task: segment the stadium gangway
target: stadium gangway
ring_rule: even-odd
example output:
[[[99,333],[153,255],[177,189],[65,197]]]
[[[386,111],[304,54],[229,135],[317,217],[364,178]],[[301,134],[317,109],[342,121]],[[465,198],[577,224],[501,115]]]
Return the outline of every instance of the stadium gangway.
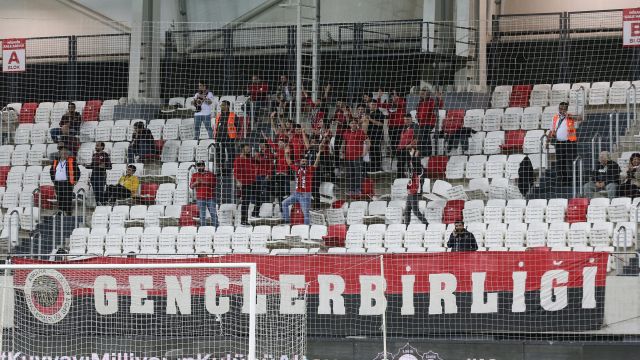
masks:
[[[208,145],[207,151],[209,167],[213,172],[215,172],[217,163],[216,150],[216,143],[212,143]],[[212,161],[210,160],[213,159]]]
[[[619,114],[617,110],[613,111],[615,112],[609,114],[609,151],[614,153],[614,147],[618,148],[617,147],[619,140]],[[614,132],[614,124],[615,126],[615,135]],[[615,118],[615,125],[614,122],[614,116]]]
[[[42,197],[40,193],[40,189],[41,188],[37,187],[32,191],[31,212],[31,228],[32,232],[35,229],[34,224],[34,201],[36,194],[40,194],[38,197],[38,224],[42,223],[41,222],[42,202]]]
[[[58,247],[56,235],[56,216],[60,215],[60,246],[64,246],[64,215],[63,211],[59,210],[56,214],[53,215],[52,220],[52,238],[53,248],[57,248]]]
[[[191,205],[191,201],[193,193],[196,190],[190,188],[191,180],[194,171],[191,171],[196,168],[195,164],[193,164],[188,167],[187,172],[187,183],[188,187],[187,194],[187,203]]]
[[[596,164],[596,160],[602,150],[602,137],[600,133],[596,133],[591,139],[591,169],[595,171]],[[596,149],[596,139],[597,141],[597,152]]]
[[[638,255],[634,252],[630,252],[630,247],[628,243],[628,229],[624,226],[622,226],[617,230],[616,235],[615,248],[618,249],[622,248],[623,250],[619,255],[615,257],[616,263],[616,275],[623,275],[623,268],[626,263],[628,263],[628,259],[630,254]],[[620,237],[621,232],[624,232],[624,240],[622,247],[620,241]]]
[[[583,160],[581,156],[579,156],[573,160],[572,169],[572,173],[573,183],[572,181],[573,198],[575,198],[578,193],[577,188],[583,184]],[[576,168],[578,163],[579,167],[579,174],[576,173]],[[579,181],[579,183],[576,182]]]
[[[32,230],[30,236],[30,255],[35,253],[39,253],[38,254],[42,252],[42,235],[40,231],[38,230]],[[37,252],[34,251],[34,245],[36,241],[36,236],[38,243]]]

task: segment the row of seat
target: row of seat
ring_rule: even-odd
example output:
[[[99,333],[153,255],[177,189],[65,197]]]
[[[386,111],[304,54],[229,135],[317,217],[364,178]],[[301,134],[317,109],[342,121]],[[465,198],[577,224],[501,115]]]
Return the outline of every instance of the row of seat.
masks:
[[[640,101],[634,89],[640,88],[640,80],[632,82],[628,81],[598,82],[590,83],[586,82],[569,84],[570,83],[525,85],[504,85],[496,86],[491,97],[491,103],[494,108],[537,106],[557,105],[561,102],[568,102],[574,106],[583,106],[582,102],[586,101],[588,105],[602,105],[609,104],[620,105],[629,102],[640,103]]]
[[[247,226],[240,227],[226,226],[213,227],[207,226],[200,226],[166,227],[162,228],[153,226],[122,228],[75,228],[70,238],[70,254],[75,255],[91,254],[96,255],[142,254],[185,254],[211,253],[222,254],[237,252],[268,253],[267,244],[273,242],[282,242],[293,236],[305,243],[319,243],[327,232],[326,226],[319,225],[269,226],[264,225],[255,227]]]
[[[69,102],[42,102],[40,103],[30,102],[28,103],[12,103],[7,105],[7,108],[13,109],[19,123],[23,124],[38,123],[58,123],[68,109]],[[76,107],[76,111],[81,113],[83,121],[113,120],[114,107],[119,104],[119,100],[90,100],[88,101],[73,101]]]

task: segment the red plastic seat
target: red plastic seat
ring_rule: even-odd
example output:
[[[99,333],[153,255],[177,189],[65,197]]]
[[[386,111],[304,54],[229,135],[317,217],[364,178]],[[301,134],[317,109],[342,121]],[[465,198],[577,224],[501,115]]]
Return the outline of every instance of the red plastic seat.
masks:
[[[54,207],[51,201],[52,200],[56,199],[55,189],[53,185],[41,185],[38,193],[34,194],[33,201],[36,206],[40,205],[42,209],[53,209]],[[39,202],[41,198],[41,203]]]
[[[566,222],[570,223],[581,222],[587,222],[587,212],[589,204],[589,198],[574,198],[568,200],[567,210],[566,215]]]
[[[505,131],[505,138],[504,142],[501,146],[503,151],[509,151],[522,152],[524,141],[527,131],[525,130],[511,130],[509,131]]]
[[[11,169],[11,166],[0,166],[0,187],[6,187],[6,183],[8,175]]]
[[[304,224],[304,215],[302,211],[299,203],[295,203],[291,208],[290,215],[290,224],[293,225],[299,225]]]
[[[19,123],[24,124],[30,123],[34,123],[35,121],[35,115],[37,107],[38,107],[38,103],[24,103],[21,108],[20,113],[18,117]]]
[[[434,178],[439,179],[444,178],[448,161],[448,156],[437,155],[439,156],[432,156],[429,158],[426,170],[427,176],[429,178]]]
[[[463,127],[464,123],[465,110],[459,109],[454,109],[450,110],[447,110],[446,115],[442,127],[443,132],[447,134],[454,134],[459,131]]]
[[[99,114],[102,103],[102,101],[100,100],[91,100],[86,103],[84,108],[83,110],[82,117],[83,121],[98,121]]]
[[[510,96],[509,107],[529,107],[529,101],[530,95],[532,91],[533,85],[514,85]]]
[[[155,202],[156,194],[159,187],[159,184],[155,183],[143,183],[141,184],[140,195],[140,199],[144,202],[151,202],[149,203]]]
[[[457,221],[462,221],[463,219],[464,200],[449,200],[446,204],[443,213],[443,223],[447,224],[451,224]]]
[[[189,204],[181,206],[181,212],[179,222],[179,226],[195,226],[197,221],[193,218],[198,218],[199,212],[196,204]]]
[[[327,235],[323,236],[324,245],[332,247],[344,247],[345,243],[347,228],[346,224],[335,224],[333,225],[329,225],[327,229]]]

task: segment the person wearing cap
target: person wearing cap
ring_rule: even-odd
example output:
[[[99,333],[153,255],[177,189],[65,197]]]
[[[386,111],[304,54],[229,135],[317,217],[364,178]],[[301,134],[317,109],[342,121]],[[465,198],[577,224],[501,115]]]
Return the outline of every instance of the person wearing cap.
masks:
[[[197,161],[196,166],[197,172],[192,175],[191,179],[190,188],[195,190],[196,196],[196,203],[199,211],[200,227],[205,225],[207,209],[211,215],[212,226],[218,227],[216,204],[216,187],[217,181],[216,177],[212,172],[207,170],[203,161]]]
[[[134,175],[137,169],[134,165],[130,164],[127,167],[126,174],[123,176],[121,176],[116,185],[109,185],[107,188],[107,202],[112,203],[117,200],[126,199],[134,197],[137,193],[140,182],[137,176]]]
[[[455,229],[451,234],[447,243],[447,247],[449,248],[451,252],[470,251],[478,251],[478,246],[476,240],[473,234],[465,229],[463,221],[458,221],[454,222]]]
[[[287,147],[285,154],[287,162],[296,175],[296,189],[294,193],[282,202],[282,209],[284,224],[289,223],[290,219],[289,206],[299,203],[304,216],[304,224],[309,225],[310,223],[310,212],[312,192],[313,175],[320,161],[322,153],[322,149],[319,150],[316,155],[315,160],[312,166],[308,166],[309,161],[308,157],[303,157],[297,165],[292,162],[289,155],[290,151]]]
[[[56,197],[59,209],[68,215],[72,215],[72,197],[74,187],[80,177],[80,170],[76,160],[68,149],[61,144],[58,148],[59,151],[58,158],[54,160],[50,170],[50,175],[53,182],[56,194]]]

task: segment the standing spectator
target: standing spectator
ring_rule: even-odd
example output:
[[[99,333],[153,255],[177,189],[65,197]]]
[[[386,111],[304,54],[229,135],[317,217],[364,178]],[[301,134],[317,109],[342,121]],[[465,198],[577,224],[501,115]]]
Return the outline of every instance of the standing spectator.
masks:
[[[310,225],[310,218],[311,196],[313,179],[313,175],[316,168],[320,161],[321,151],[317,153],[314,164],[312,166],[308,166],[308,159],[305,157],[300,160],[299,165],[295,165],[291,160],[289,156],[289,150],[287,149],[285,153],[287,162],[296,174],[296,189],[294,193],[282,202],[282,207],[283,219],[285,224],[290,222],[289,206],[299,203],[304,216],[304,224]]]
[[[277,202],[279,203],[290,195],[290,175],[289,177],[290,166],[286,158],[286,153],[288,149],[286,138],[282,137],[279,137],[275,145],[271,139],[267,139],[267,140],[273,152],[275,152],[275,174],[272,179],[270,189],[271,198],[275,197]]]
[[[382,170],[382,146],[384,139],[384,126],[385,116],[378,108],[376,102],[370,101],[368,104],[368,113],[365,118],[365,122],[363,127],[368,135],[371,143],[370,154],[371,163],[370,164],[370,171],[375,172]]]
[[[404,216],[405,218],[405,224],[409,224],[411,220],[411,212],[424,224],[428,225],[428,222],[424,215],[420,212],[419,203],[422,192],[423,170],[420,160],[420,154],[418,150],[413,147],[409,151],[409,158],[407,172],[407,176],[410,180],[407,186],[408,197],[407,198],[407,203]]]
[[[640,168],[640,153],[633,153],[630,158],[628,166],[626,175],[626,179],[620,184],[618,191],[618,196],[621,197],[632,197],[630,198],[640,197],[640,171],[638,171]]]
[[[80,143],[76,135],[71,129],[69,120],[66,119],[60,122],[60,128],[52,129],[52,140],[57,143],[63,146],[71,152],[72,156],[76,155],[80,145]],[[53,134],[53,130],[57,130],[55,137]]]
[[[107,186],[107,194],[108,198],[107,203],[113,204],[117,200],[130,199],[136,196],[140,183],[139,178],[135,174],[137,169],[135,165],[129,164],[127,167],[125,175],[121,176],[116,185],[111,185]]]
[[[93,153],[91,164],[86,168],[92,169],[91,177],[90,181],[97,204],[100,205],[106,201],[105,195],[106,177],[106,170],[110,170],[112,166],[111,160],[109,154],[104,151],[105,146],[104,142],[96,142],[94,155]]]
[[[82,118],[80,113],[76,111],[76,105],[70,102],[68,105],[68,109],[66,113],[61,117],[60,124],[60,128],[54,128],[50,130],[51,136],[54,142],[58,142],[57,138],[61,135],[62,122],[68,122],[73,135],[79,135],[80,129],[82,122]]]
[[[211,122],[212,109],[218,106],[214,103],[215,99],[212,93],[204,82],[199,82],[198,90],[194,96],[192,103],[196,108],[196,113],[194,114],[195,132],[195,140],[199,140],[200,136],[201,125],[204,124],[206,131],[208,132],[209,138],[213,138],[213,132]]]
[[[608,151],[602,151],[599,155],[597,167],[594,172],[594,179],[584,185],[583,190],[585,197],[589,198],[593,197],[593,193],[597,191],[603,191],[603,189],[598,187],[596,183],[596,177],[599,177],[604,184],[604,189],[607,193],[608,197],[611,199],[615,197],[620,179],[621,170],[618,164],[614,161],[610,160]]]
[[[577,155],[577,129],[576,125],[583,120],[578,116],[574,116],[568,113],[568,103],[562,101],[559,105],[559,110],[558,114],[554,115],[553,120],[552,127],[549,134],[549,138],[555,140],[556,156],[556,161],[557,179],[563,184],[568,184],[572,176],[572,164]]]
[[[277,88],[277,95],[281,95],[284,99],[286,102],[292,101],[293,97],[292,94],[292,90],[287,75],[281,75],[279,79],[279,82]]]
[[[258,208],[265,203],[271,202],[269,191],[269,184],[271,181],[272,176],[274,172],[274,157],[272,151],[266,143],[262,142],[259,145],[259,151],[255,154],[254,159],[257,174],[256,181],[256,205]]]
[[[404,120],[405,125],[400,137],[400,140],[397,146],[397,173],[399,178],[406,176],[408,165],[410,161],[409,150],[411,148],[416,144],[415,133],[415,126],[410,115],[405,115]]]
[[[234,162],[234,175],[237,187],[240,192],[241,202],[242,207],[241,212],[241,225],[249,225],[248,217],[248,211],[250,203],[256,204],[251,215],[256,218],[259,210],[256,202],[256,196],[257,192],[256,187],[256,175],[257,173],[254,161],[251,156],[251,147],[247,144],[242,146],[240,153]]]
[[[390,147],[394,153],[391,155],[396,156],[401,133],[405,127],[406,104],[405,99],[400,96],[394,89],[393,89],[391,103],[389,104],[383,104],[383,106],[387,108],[389,112],[388,131],[389,133]]]
[[[450,252],[471,251],[477,251],[478,249],[477,243],[475,238],[473,234],[465,229],[463,221],[456,221],[454,225],[455,227],[454,231],[452,232],[446,246],[452,251]]]
[[[289,136],[289,146],[293,154],[293,161],[297,162],[304,156],[306,152],[309,147],[309,141],[305,131],[300,124],[293,124],[293,130]]]
[[[212,226],[216,227],[218,226],[216,202],[216,188],[217,180],[215,175],[210,171],[206,170],[204,161],[197,161],[196,166],[197,172],[192,175],[190,184],[190,188],[195,190],[196,196],[196,202],[199,212],[200,226],[205,226],[207,209],[211,215]]]
[[[255,103],[257,108],[256,110],[261,110],[265,108],[268,104],[268,95],[269,87],[267,83],[261,80],[258,75],[253,75],[251,81],[247,87],[247,93],[251,100],[251,101]]]
[[[213,133],[214,142],[217,144],[218,155],[217,155],[220,160],[220,164],[226,163],[225,158],[234,159],[235,153],[236,140],[238,135],[238,125],[235,113],[230,111],[230,102],[226,100],[221,102],[221,112],[216,116],[215,123],[215,127]]]
[[[146,127],[144,122],[140,121],[134,124],[134,133],[132,137],[132,141],[129,146],[128,151],[128,162],[131,163],[135,162],[137,156],[142,160],[148,155],[152,155],[155,154],[155,140],[150,130]]]
[[[362,175],[362,165],[363,157],[367,152],[370,143],[365,132],[360,128],[357,119],[351,119],[349,126],[349,130],[343,134],[344,140],[341,151],[341,157],[345,163],[347,186],[346,184],[347,194],[352,196],[359,195],[361,191]]]
[[[422,154],[428,156],[433,154],[431,142],[431,135],[437,124],[439,109],[443,108],[444,104],[440,94],[438,93],[433,97],[428,89],[424,89],[420,91],[420,100],[418,104],[416,116],[420,130],[419,133],[419,137],[421,141]]]
[[[74,186],[80,178],[80,170],[76,160],[70,151],[63,146],[58,146],[58,159],[54,160],[50,170],[50,177],[54,184],[58,204],[58,208],[67,215],[72,215],[72,199]]]

